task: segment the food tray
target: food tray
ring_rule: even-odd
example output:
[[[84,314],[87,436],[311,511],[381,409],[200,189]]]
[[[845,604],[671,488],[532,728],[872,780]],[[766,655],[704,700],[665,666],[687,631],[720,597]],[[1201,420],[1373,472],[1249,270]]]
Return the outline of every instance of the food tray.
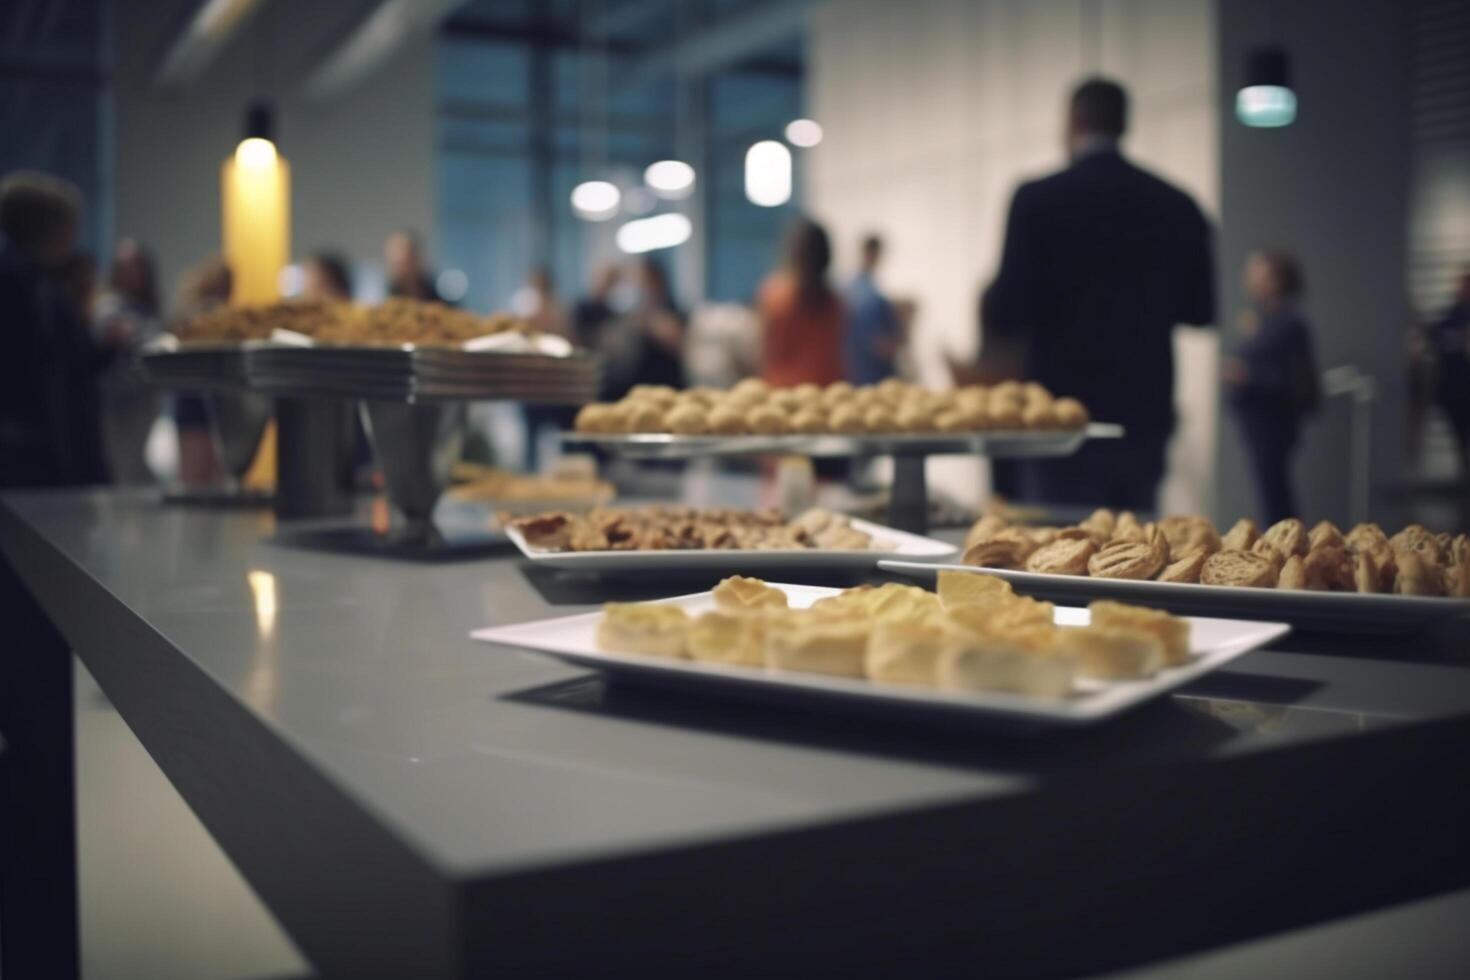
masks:
[[[790,569],[871,568],[879,559],[898,555],[913,558],[942,558],[954,554],[956,547],[948,543],[861,520],[849,519],[850,526],[889,546],[862,550],[809,548],[793,549],[684,549],[633,551],[554,551],[532,547],[516,527],[507,530],[510,539],[528,559],[537,564],[559,569],[610,574],[622,573],[665,574],[671,571],[697,571],[740,575],[752,569]]]
[[[970,454],[1009,458],[1063,456],[1076,452],[1087,440],[1121,438],[1124,430],[1119,424],[1092,423],[1082,430],[1045,430],[989,431],[969,433],[811,434],[722,436],[714,435],[562,433],[561,441],[569,445],[593,445],[617,455],[634,459],[687,459],[700,457],[790,453],[814,457],[848,457],[859,455],[925,456]]]
[[[1251,588],[1101,578],[1028,572],[957,564],[939,564],[887,559],[878,562],[881,570],[931,583],[941,568],[991,574],[1011,582],[1020,592],[1060,602],[1085,602],[1097,599],[1109,599],[1163,608],[1178,613],[1269,619],[1320,632],[1406,632],[1446,618],[1470,614],[1470,599]]]
[[[1146,679],[1121,681],[1081,680],[1075,693],[1068,698],[1048,698],[1001,692],[959,692],[881,684],[866,680],[658,657],[602,652],[596,647],[595,632],[602,613],[594,613],[473,631],[472,638],[505,646],[543,651],[579,666],[603,671],[610,679],[725,697],[890,716],[904,720],[943,719],[1037,727],[1074,726],[1101,721],[1167,693],[1287,634],[1288,626],[1275,623],[1191,617],[1191,661]],[[790,606],[801,609],[839,589],[770,583],[787,594]],[[664,600],[696,615],[715,607],[710,592]],[[1087,609],[1058,607],[1055,614],[1058,624],[1079,625],[1089,621]]]

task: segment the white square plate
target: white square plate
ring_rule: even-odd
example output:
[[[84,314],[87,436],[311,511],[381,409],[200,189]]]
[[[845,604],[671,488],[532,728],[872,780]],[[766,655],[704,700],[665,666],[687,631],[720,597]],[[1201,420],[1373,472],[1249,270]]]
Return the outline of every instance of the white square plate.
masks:
[[[728,549],[699,549],[632,551],[558,551],[535,548],[529,544],[519,530],[513,527],[507,529],[508,536],[528,559],[538,564],[561,569],[603,573],[626,572],[665,573],[672,570],[695,570],[736,574],[753,568],[770,569],[854,568],[871,567],[883,558],[936,559],[952,556],[957,550],[955,545],[857,519],[849,519],[852,527],[871,536],[876,547],[863,550],[841,550],[816,548],[748,550]]]
[[[1086,602],[1096,599],[1110,599],[1167,609],[1174,612],[1267,618],[1305,629],[1339,632],[1401,632],[1419,628],[1441,619],[1470,614],[1470,600],[1455,598],[1233,587],[1036,573],[965,565],[893,560],[888,555],[879,564],[879,569],[932,584],[941,568],[994,575],[1008,581],[1025,594],[1061,602]]]
[[[714,695],[771,700],[889,714],[917,714],[1036,724],[1076,725],[1103,720],[1187,683],[1239,656],[1284,636],[1290,630],[1285,624],[1191,617],[1191,661],[1146,679],[1121,681],[1081,680],[1071,697],[1049,698],[1002,692],[958,692],[880,684],[865,680],[600,651],[594,638],[601,611],[554,619],[474,631],[470,636],[481,641],[550,653],[577,665],[602,670],[614,679],[688,689]],[[787,594],[790,607],[802,608],[841,589],[770,583]],[[696,615],[714,608],[712,594],[708,592],[663,600]],[[1085,608],[1057,607],[1056,622],[1069,625],[1086,624],[1090,616]]]

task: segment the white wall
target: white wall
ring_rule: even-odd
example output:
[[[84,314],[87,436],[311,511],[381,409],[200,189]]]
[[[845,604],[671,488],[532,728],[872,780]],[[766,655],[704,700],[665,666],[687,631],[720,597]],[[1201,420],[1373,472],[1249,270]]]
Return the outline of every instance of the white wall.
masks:
[[[118,236],[134,236],[156,250],[164,295],[172,299],[181,272],[220,247],[219,168],[239,140],[245,105],[259,93],[255,84],[266,68],[257,57],[257,33],[268,30],[276,41],[268,88],[276,96],[278,145],[292,167],[293,254],[299,256],[322,247],[340,248],[356,261],[379,262],[382,237],[397,226],[416,227],[431,241],[434,212],[432,42],[425,36],[410,42],[381,70],[340,99],[322,106],[305,104],[295,94],[300,77],[362,9],[348,0],[317,0],[311,3],[267,3],[189,90],[166,92],[152,87],[150,78],[175,25],[151,3],[116,3],[116,170],[113,229]]]
[[[1019,181],[1064,165],[1061,137],[1064,100],[1084,74],[1100,71],[1122,80],[1133,96],[1133,127],[1124,149],[1131,157],[1189,190],[1209,214],[1216,214],[1218,113],[1214,0],[913,0],[832,0],[814,12],[810,38],[809,103],[825,131],[824,143],[804,155],[809,208],[832,231],[843,273],[851,269],[858,237],[869,229],[884,234],[889,246],[883,278],[892,293],[918,299],[917,345],[920,371],[930,383],[944,380],[941,351],[964,357],[976,350],[978,294],[995,272],[1009,197]],[[1181,418],[1162,504],[1167,510],[1206,510],[1210,507],[1216,432],[1216,341],[1212,334],[1181,330],[1178,396]],[[975,494],[976,467],[962,460],[930,471],[950,492]]]

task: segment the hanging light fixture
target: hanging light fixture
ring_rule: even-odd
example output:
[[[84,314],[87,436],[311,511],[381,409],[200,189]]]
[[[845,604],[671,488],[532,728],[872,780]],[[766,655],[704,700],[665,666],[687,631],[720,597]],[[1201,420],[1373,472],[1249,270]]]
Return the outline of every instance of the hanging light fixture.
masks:
[[[764,207],[775,207],[789,202],[792,192],[792,159],[790,151],[784,144],[774,140],[764,140],[754,144],[748,149],[745,159],[744,181],[746,197],[754,204]]]
[[[813,119],[801,118],[792,121],[785,127],[785,135],[788,142],[795,146],[803,148],[810,148],[818,145],[822,141],[823,131],[822,126]]]
[[[575,213],[581,218],[591,221],[604,221],[616,215],[621,199],[621,192],[615,184],[602,180],[589,180],[578,184],[573,189],[570,196],[570,203]]]
[[[694,168],[687,163],[676,159],[664,159],[649,165],[644,172],[645,183],[658,197],[670,200],[676,200],[688,197],[693,191],[696,178]]]
[[[270,104],[260,100],[247,107],[242,137],[231,156],[224,162],[221,173],[222,229],[222,252],[233,273],[232,303],[243,304],[274,301],[281,295],[282,271],[288,264],[290,244],[289,210],[290,170],[274,141],[274,118]]]
[[[692,233],[692,225],[688,217],[679,213],[665,213],[627,222],[618,229],[615,239],[617,245],[624,253],[637,254],[659,249],[674,247],[688,240]]]
[[[1247,54],[1245,81],[1236,98],[1236,114],[1241,123],[1249,127],[1272,128],[1290,125],[1295,119],[1297,111],[1297,97],[1290,85],[1289,60],[1284,48],[1272,45],[1255,48]]]

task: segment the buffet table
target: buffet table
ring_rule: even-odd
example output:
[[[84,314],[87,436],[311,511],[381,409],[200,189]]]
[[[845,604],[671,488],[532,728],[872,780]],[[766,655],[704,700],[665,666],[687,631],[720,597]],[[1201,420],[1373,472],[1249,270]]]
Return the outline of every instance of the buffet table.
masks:
[[[1359,639],[1287,638],[1278,649],[1250,654],[1175,696],[1101,727],[1025,737],[963,728],[901,726],[617,688],[551,658],[472,642],[470,629],[593,609],[604,600],[695,592],[711,582],[614,583],[530,568],[512,549],[473,562],[402,562],[297,549],[270,542],[276,519],[258,512],[164,507],[144,492],[8,493],[0,504],[0,537],[9,638],[0,685],[7,793],[31,805],[4,807],[4,970],[23,977],[76,975],[69,650],[75,650],[156,761],[323,977],[638,975],[1062,975],[1127,966],[1470,884],[1470,669],[1463,621],[1424,636]],[[852,575],[807,581],[850,585]]]

